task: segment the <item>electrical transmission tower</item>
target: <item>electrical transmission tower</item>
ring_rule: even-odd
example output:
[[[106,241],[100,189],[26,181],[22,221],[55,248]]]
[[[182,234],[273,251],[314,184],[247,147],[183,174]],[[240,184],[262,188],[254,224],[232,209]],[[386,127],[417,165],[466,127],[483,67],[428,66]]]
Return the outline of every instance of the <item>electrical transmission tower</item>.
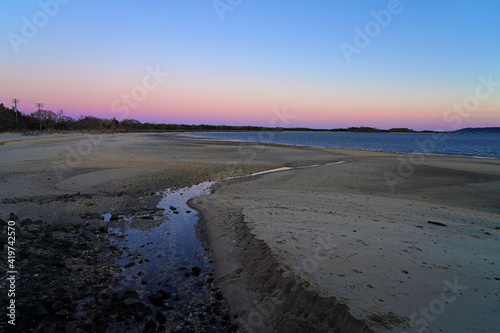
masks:
[[[17,103],[21,102],[20,101],[19,99],[12,99],[12,102],[16,105],[14,106],[14,110],[16,117],[16,122],[18,125],[18,116]]]
[[[36,105],[38,108],[38,113],[40,124],[40,132],[42,129],[42,124],[41,111],[41,107],[43,107],[43,103],[36,103]]]

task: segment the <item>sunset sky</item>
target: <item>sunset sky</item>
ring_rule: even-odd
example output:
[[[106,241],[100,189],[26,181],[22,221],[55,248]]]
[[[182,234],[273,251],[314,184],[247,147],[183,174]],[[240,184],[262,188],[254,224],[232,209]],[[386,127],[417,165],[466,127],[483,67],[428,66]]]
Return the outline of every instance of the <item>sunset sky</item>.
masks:
[[[36,110],[35,102],[43,102],[46,109],[74,117],[89,115],[105,118],[136,119],[142,122],[332,128],[355,126],[372,126],[380,128],[405,127],[417,129],[452,129],[481,126],[500,126],[500,2],[492,0],[467,1],[393,0],[389,1],[277,0],[193,0],[109,1],[41,0],[37,1],[2,1],[0,5],[0,102],[11,107],[11,98],[20,98],[20,112],[30,113]]]

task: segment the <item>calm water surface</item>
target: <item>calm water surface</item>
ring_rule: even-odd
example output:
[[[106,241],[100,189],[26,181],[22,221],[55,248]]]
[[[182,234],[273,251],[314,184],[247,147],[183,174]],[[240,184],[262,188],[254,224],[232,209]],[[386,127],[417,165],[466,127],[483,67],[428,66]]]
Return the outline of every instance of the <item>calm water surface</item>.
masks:
[[[438,134],[424,133],[339,133],[317,132],[200,132],[189,135],[240,141],[270,143],[337,148],[342,148],[394,152],[428,154],[500,158],[500,134],[448,134],[442,133]]]

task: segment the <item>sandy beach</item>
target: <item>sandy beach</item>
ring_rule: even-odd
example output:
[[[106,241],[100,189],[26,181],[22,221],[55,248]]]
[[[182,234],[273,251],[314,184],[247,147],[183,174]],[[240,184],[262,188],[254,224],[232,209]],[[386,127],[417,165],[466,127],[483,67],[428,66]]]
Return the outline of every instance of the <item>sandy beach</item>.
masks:
[[[500,319],[498,298],[500,221],[500,160],[439,156],[420,156],[409,171],[403,163],[413,156],[378,152],[231,142],[192,138],[166,133],[151,134],[73,134],[44,136],[0,135],[0,219],[8,221],[12,212],[22,220],[28,218],[41,224],[25,222],[26,233],[20,228],[19,244],[26,246],[43,240],[43,233],[35,234],[35,228],[57,228],[51,232],[67,236],[72,233],[63,226],[88,230],[87,241],[96,261],[85,260],[85,274],[70,268],[70,261],[63,258],[66,275],[53,279],[64,290],[43,289],[53,303],[65,293],[73,298],[66,303],[70,313],[64,317],[44,298],[24,300],[32,305],[25,327],[60,328],[71,323],[75,329],[93,329],[111,321],[98,315],[83,319],[71,315],[80,310],[76,304],[78,298],[102,290],[116,274],[113,255],[105,255],[110,240],[97,230],[105,224],[99,217],[104,213],[121,214],[154,210],[160,198],[157,191],[284,167],[293,169],[218,182],[211,195],[192,200],[189,204],[200,212],[202,222],[197,228],[215,265],[215,284],[221,289],[228,304],[232,322],[240,332],[402,332],[491,332],[496,330]],[[38,260],[36,253],[29,253],[19,259],[22,268]],[[391,186],[387,179],[387,173],[400,176],[399,181]],[[22,297],[39,286],[27,284],[30,289]],[[95,313],[107,310],[100,306]],[[44,248],[50,254],[50,245]]]
[[[221,187],[213,195],[197,199],[195,206],[203,211],[224,249],[219,253],[225,288],[237,294],[248,293],[253,302],[241,301],[237,307],[243,308],[240,318],[250,315],[250,319],[242,320],[254,324],[253,331],[263,331],[260,325],[272,328],[275,317],[269,315],[289,296],[276,275],[281,274],[294,280],[306,290],[326,298],[335,298],[341,303],[348,305],[353,316],[365,320],[370,328],[378,332],[394,331],[423,332],[491,332],[498,329],[498,294],[499,186],[499,161],[444,157],[428,157],[395,193],[391,192],[383,177],[384,171],[397,169],[398,159],[394,156],[365,153],[352,158],[343,157],[345,163],[286,171],[265,175],[257,179]],[[258,270],[258,266],[250,254],[256,251],[254,242],[248,242],[247,231],[269,252],[260,259],[274,270],[273,278]],[[296,322],[287,327],[292,318],[284,318],[278,322],[279,331],[293,332]],[[237,278],[231,270],[238,266],[245,268]],[[307,322],[309,303],[300,315]],[[270,286],[270,291],[264,295],[258,291]],[[275,278],[272,288],[266,280]],[[330,331],[326,328],[317,331]]]

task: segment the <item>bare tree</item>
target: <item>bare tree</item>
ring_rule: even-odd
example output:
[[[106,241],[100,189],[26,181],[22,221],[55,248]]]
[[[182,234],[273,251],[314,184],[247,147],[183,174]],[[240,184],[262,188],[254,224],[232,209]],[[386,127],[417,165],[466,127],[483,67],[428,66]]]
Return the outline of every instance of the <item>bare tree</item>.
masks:
[[[40,124],[40,129],[52,130],[58,118],[58,115],[52,111],[48,110],[39,110],[39,111],[32,112],[30,116],[37,120]]]

